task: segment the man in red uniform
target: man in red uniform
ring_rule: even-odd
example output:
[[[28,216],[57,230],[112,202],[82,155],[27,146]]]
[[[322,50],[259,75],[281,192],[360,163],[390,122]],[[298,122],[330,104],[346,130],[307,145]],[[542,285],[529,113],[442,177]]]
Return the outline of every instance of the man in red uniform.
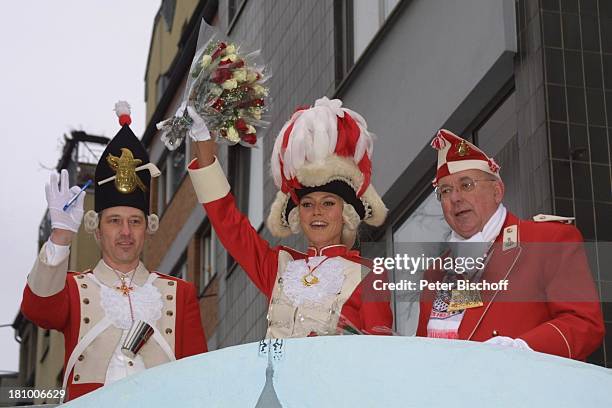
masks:
[[[68,272],[69,246],[79,228],[83,215],[84,190],[79,196],[80,187],[68,188],[69,179],[67,170],[62,170],[59,186],[57,174],[52,174],[46,192],[52,226],[51,236],[44,245],[27,279],[21,307],[23,314],[40,327],[62,331],[65,338],[64,388],[68,399],[73,399],[102,386],[157,365],[207,351],[194,285],[186,281],[147,270],[140,260],[145,240],[145,233],[154,233],[159,222],[155,214],[149,215],[149,188],[151,177],[159,176],[159,171],[149,160],[146,151],[129,127],[130,120],[128,103],[120,102],[115,106],[122,128],[106,148],[96,168],[95,179],[95,211],[87,211],[85,229],[94,233],[103,257],[94,268],[82,273]],[[152,336],[135,355],[124,354],[121,348],[132,325],[139,321],[145,322],[155,330]]]
[[[508,282],[506,286],[484,291],[474,290],[451,290],[425,291],[422,296],[417,336],[479,341],[501,346],[537,351],[584,361],[602,342],[604,327],[599,301],[582,244],[582,236],[575,227],[565,224],[569,218],[539,215],[532,221],[521,220],[503,207],[504,185],[499,174],[499,166],[476,146],[446,130],[440,130],[431,145],[438,151],[438,165],[434,184],[446,220],[452,230],[450,240],[454,258],[463,254],[479,255],[485,259],[485,267],[461,274],[451,271],[428,271],[425,276],[426,280],[453,283],[461,281],[480,282]]]

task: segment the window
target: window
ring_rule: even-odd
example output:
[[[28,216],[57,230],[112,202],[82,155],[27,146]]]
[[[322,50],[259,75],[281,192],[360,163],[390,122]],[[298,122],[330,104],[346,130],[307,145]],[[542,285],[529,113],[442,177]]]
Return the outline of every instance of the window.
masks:
[[[160,168],[161,174],[158,178],[158,189],[157,193],[158,205],[158,215],[162,214],[178,189],[186,173],[187,160],[186,155],[188,140],[184,140],[180,147],[173,151],[167,153],[167,154],[158,167]]]
[[[506,145],[517,132],[517,125],[518,119],[515,94],[513,90],[505,99],[489,116],[479,127],[475,133],[475,139],[478,146],[490,156],[494,156],[501,152]]]
[[[161,7],[161,12],[167,31],[171,31],[172,29],[173,22],[175,11],[176,4],[176,0],[163,0]]]
[[[209,228],[206,232],[201,235],[200,240],[200,259],[199,290],[201,295],[203,293],[216,274],[216,270],[214,265],[215,253],[214,238]]]
[[[255,229],[259,228],[263,222],[264,217],[263,200],[263,148],[252,148],[250,151],[250,161],[248,207],[248,218]]]
[[[511,91],[498,105],[493,105],[494,109],[489,114],[477,127],[474,133],[474,143],[501,166],[500,172],[505,186],[504,203],[508,210],[512,211],[520,216],[524,216],[523,212],[520,188],[520,174],[518,137],[518,119],[515,92]]]
[[[336,68],[336,77],[337,85],[360,57],[399,2],[399,0],[341,0],[336,2],[334,10],[335,40]]]
[[[237,144],[228,148],[228,179],[230,183],[232,191],[235,197],[237,208],[244,214],[248,214],[250,180],[249,175],[251,155],[251,149]],[[227,271],[231,271],[235,262],[233,258],[228,252],[227,257]]]
[[[168,185],[167,183],[168,190],[167,197],[171,199],[174,194],[178,189],[183,178],[186,173],[186,147],[187,139],[180,146],[180,147],[168,154],[166,167],[168,170]]]
[[[164,75],[160,75],[157,79],[156,86],[156,102],[159,103],[159,102],[163,96],[165,91],[166,90],[169,83],[169,75],[167,74],[162,74]]]
[[[228,179],[232,188],[238,207],[243,213],[247,213],[248,207],[248,201],[250,180],[249,175],[251,155],[251,149],[237,144],[228,149]]]

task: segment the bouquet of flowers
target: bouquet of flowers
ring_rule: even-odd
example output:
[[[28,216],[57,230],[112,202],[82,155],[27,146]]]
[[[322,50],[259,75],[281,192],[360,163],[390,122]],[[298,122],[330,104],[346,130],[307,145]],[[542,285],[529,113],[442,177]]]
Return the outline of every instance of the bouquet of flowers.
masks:
[[[251,147],[255,146],[258,138],[258,130],[267,126],[268,122],[262,119],[269,106],[269,90],[266,84],[265,66],[261,63],[259,51],[246,52],[240,45],[221,38],[219,33],[202,21],[196,53],[189,72],[185,96],[175,116],[158,123],[157,128],[162,131],[161,139],[170,151],[179,147],[194,122],[186,110],[189,105],[204,121],[212,137],[232,145],[238,143]],[[201,47],[199,42],[203,37],[207,39]],[[205,35],[212,31],[212,35]]]

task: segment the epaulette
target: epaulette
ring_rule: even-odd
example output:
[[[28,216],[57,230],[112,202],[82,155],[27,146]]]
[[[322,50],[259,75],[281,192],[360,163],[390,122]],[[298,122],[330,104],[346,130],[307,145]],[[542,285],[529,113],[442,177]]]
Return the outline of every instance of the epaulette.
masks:
[[[566,217],[553,215],[539,214],[535,216],[533,218],[534,223],[535,222],[560,222],[566,224],[571,224],[575,221],[575,217]]]

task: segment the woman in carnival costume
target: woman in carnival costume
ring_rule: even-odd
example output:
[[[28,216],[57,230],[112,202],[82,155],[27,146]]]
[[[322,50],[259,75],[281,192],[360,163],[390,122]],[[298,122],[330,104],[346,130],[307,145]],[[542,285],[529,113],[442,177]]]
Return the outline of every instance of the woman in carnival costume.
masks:
[[[189,133],[195,144],[197,157],[189,166],[189,173],[196,192],[221,242],[263,294],[269,299],[267,338],[280,338],[338,334],[344,331],[372,334],[390,334],[393,320],[387,293],[374,291],[371,282],[382,277],[371,272],[371,263],[352,248],[361,222],[374,226],[382,226],[388,210],[370,182],[373,139],[362,116],[342,106],[342,101],[325,97],[316,101],[314,107],[297,110],[277,135],[271,159],[271,167],[275,183],[280,190],[271,207],[266,226],[274,236],[281,237],[303,233],[310,245],[305,253],[285,246],[270,247],[269,243],[259,235],[237,208],[229,184],[215,155],[216,145],[202,119],[189,107],[188,112],[194,122]]]

